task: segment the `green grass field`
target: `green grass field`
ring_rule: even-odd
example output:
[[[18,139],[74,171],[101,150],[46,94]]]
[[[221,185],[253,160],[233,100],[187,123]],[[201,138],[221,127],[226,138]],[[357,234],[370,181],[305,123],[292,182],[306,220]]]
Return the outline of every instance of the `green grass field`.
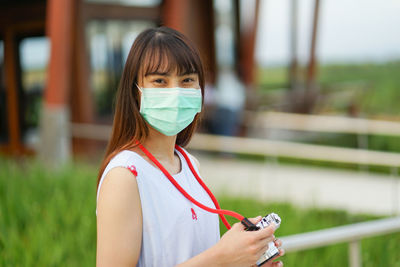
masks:
[[[392,61],[394,62],[368,64],[368,63],[361,64],[331,65],[326,65],[318,66],[318,73],[317,80],[323,95],[328,95],[329,99],[319,107],[319,112],[340,113],[346,113],[349,103],[355,105],[360,116],[379,118],[399,118],[400,110],[398,103],[398,99],[400,99],[400,61]],[[267,93],[284,88],[288,88],[288,77],[287,68],[281,67],[273,68],[259,68],[257,74],[257,88],[262,92]],[[304,82],[306,69],[303,67],[299,69],[299,79],[300,83]]]
[[[0,266],[95,266],[96,236],[95,195],[96,174],[97,170],[93,167],[80,164],[75,165],[71,164],[57,171],[45,170],[40,164],[28,160],[17,163],[8,159],[0,158]],[[287,204],[277,203],[262,203],[249,199],[239,199],[231,197],[219,196],[220,203],[223,208],[234,210],[248,217],[265,214],[272,211],[280,214],[283,220],[281,227],[276,231],[276,236],[282,236],[373,219],[374,217],[366,215],[350,215],[342,211],[306,209],[299,209]],[[362,243],[362,255],[364,266],[400,266],[400,233],[381,237],[365,239]],[[286,266],[347,266],[347,244],[339,244],[331,246],[303,252],[286,254],[282,259]],[[220,232],[224,232],[222,224]]]
[[[37,163],[26,163],[18,164],[1,158],[0,166],[0,266],[95,266],[96,232],[95,209],[95,170],[84,166],[75,167],[71,165],[58,172],[47,171]]]

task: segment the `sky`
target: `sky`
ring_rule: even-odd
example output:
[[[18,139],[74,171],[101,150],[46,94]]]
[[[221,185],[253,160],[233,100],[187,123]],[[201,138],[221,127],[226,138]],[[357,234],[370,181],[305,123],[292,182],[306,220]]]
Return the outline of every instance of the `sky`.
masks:
[[[320,0],[320,22],[318,31],[317,50],[318,59],[323,63],[350,62],[379,62],[400,59],[400,0]],[[256,60],[261,65],[278,65],[287,64],[289,57],[289,14],[290,0],[261,0],[258,34],[256,49]],[[299,11],[298,16],[298,54],[300,61],[305,63],[309,54],[314,4],[314,0],[298,0]]]

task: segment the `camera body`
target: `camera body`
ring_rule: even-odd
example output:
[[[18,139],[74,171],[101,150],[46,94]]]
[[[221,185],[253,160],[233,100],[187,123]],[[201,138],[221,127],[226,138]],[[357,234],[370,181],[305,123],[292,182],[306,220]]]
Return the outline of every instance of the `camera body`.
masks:
[[[279,227],[281,223],[281,219],[278,215],[274,213],[270,213],[264,217],[255,225],[252,223],[246,218],[245,218],[240,222],[246,227],[244,228],[248,231],[255,231],[268,227],[271,223],[275,223],[277,229]],[[273,241],[271,241],[268,245],[268,249],[260,258],[257,262],[257,266],[260,266],[266,262],[279,254],[279,251],[275,245]]]
[[[257,262],[257,266],[260,266],[279,254],[279,250],[278,249],[275,245],[273,241],[271,241],[268,245],[268,249],[260,258]],[[278,229],[281,223],[281,219],[278,215],[274,213],[271,213],[263,217],[261,221],[256,224],[256,226],[260,229],[262,229],[269,226],[273,221]]]

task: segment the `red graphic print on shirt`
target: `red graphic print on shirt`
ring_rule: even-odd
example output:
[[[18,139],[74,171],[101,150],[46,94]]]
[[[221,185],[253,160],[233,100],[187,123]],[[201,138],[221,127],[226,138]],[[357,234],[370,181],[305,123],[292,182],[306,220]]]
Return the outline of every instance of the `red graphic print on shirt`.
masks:
[[[134,165],[131,165],[127,167],[129,171],[131,171],[132,174],[136,176],[138,175],[136,168]]]
[[[191,208],[192,215],[192,219],[195,220],[197,220],[197,215],[194,210],[195,209]]]

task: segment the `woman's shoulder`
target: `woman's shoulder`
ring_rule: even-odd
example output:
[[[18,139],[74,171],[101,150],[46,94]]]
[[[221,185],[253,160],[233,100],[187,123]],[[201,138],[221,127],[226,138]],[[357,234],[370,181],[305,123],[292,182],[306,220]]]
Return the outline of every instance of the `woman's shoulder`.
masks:
[[[111,159],[106,167],[114,166],[116,165],[123,166],[129,163],[133,162],[137,162],[143,159],[141,155],[140,156],[137,152],[130,150],[123,150],[119,152],[113,157]]]
[[[102,174],[102,176],[100,182],[101,183],[102,181],[107,175],[110,171],[114,169],[119,167],[126,168],[137,177],[136,166],[139,162],[141,158],[139,155],[132,151],[128,150],[124,150],[119,152],[113,157],[111,159],[106,166]]]
[[[112,169],[116,167],[123,167],[128,168],[131,172],[137,176],[137,174],[135,174],[137,166],[142,164],[143,159],[141,155],[140,155],[134,151],[128,150],[123,150],[116,154],[110,161],[107,165],[104,171],[104,175],[105,174]]]
[[[140,162],[140,156],[134,152],[129,150],[124,150],[117,153],[109,162],[103,172],[101,177],[97,191],[97,200],[98,202],[101,189],[105,184],[113,183],[117,183],[120,185],[124,184],[126,187],[132,187],[128,185],[136,184],[136,179],[132,179],[132,175],[137,179],[138,173],[136,167]]]
[[[138,156],[139,156],[138,154],[130,150],[123,150],[119,152],[110,160],[110,161],[108,165],[118,163],[125,163],[131,160],[133,160]]]

